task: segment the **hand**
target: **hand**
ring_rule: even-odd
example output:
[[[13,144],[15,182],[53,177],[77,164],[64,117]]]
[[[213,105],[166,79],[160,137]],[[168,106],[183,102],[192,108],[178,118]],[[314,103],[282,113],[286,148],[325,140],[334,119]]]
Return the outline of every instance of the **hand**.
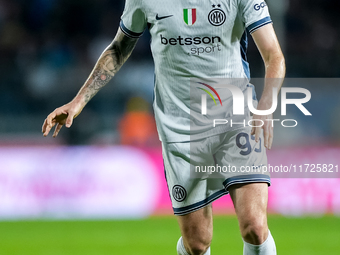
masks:
[[[273,128],[272,121],[268,121],[268,120],[272,120],[272,114],[268,115],[258,115],[254,114],[253,117],[253,121],[252,125],[255,126],[259,126],[257,127],[253,127],[251,131],[251,135],[255,135],[255,141],[258,143],[261,132],[262,128],[263,129],[264,141],[264,145],[267,149],[271,149],[272,144],[273,140]],[[261,119],[263,123],[260,121]]]
[[[83,107],[79,104],[73,101],[56,109],[51,113],[48,115],[43,124],[42,128],[42,132],[45,137],[49,134],[50,130],[56,125],[53,135],[55,138],[58,134],[63,125],[67,124],[66,125],[67,128],[71,127],[72,123],[73,123],[73,119],[79,115]]]

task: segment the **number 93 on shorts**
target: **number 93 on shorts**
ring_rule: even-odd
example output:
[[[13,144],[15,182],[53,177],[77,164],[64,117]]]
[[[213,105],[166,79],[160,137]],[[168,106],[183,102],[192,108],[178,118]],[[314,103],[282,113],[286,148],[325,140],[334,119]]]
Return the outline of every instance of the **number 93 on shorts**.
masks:
[[[255,137],[250,134],[250,127],[246,127],[207,137],[187,142],[167,143],[162,143],[165,172],[170,195],[173,205],[174,213],[178,215],[183,215],[199,209],[207,205],[222,196],[228,193],[229,187],[236,184],[263,182],[270,184],[270,178],[269,174],[266,170],[267,162],[266,150],[263,143],[263,135],[261,135],[259,143],[255,143]]]

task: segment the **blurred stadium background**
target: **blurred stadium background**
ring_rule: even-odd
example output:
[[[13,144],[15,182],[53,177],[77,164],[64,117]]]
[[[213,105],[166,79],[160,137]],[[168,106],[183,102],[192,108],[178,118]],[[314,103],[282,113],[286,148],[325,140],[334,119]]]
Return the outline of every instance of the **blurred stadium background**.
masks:
[[[124,0],[0,0],[0,247],[0,255],[53,254],[175,254],[175,245],[180,234],[171,207],[164,178],[160,143],[157,136],[151,107],[153,90],[153,64],[149,47],[150,37],[146,31],[131,57],[118,74],[88,105],[74,123],[71,129],[62,129],[57,139],[43,138],[40,130],[43,120],[55,108],[71,100],[87,77],[101,52],[112,40],[116,32],[124,5]],[[296,109],[290,108],[290,117],[299,120],[299,126],[293,130],[276,127],[274,149],[269,153],[269,163],[275,165],[312,163],[339,164],[340,146],[340,87],[337,79],[340,75],[339,1],[268,0],[274,24],[285,54],[287,67],[287,85],[308,88],[312,94],[312,100],[305,105],[314,117],[305,117]],[[269,225],[275,237],[280,254],[340,254],[340,178],[273,178],[269,201]],[[242,244],[230,199],[226,197],[215,202],[214,209],[218,216],[215,222],[215,236],[212,246],[213,254],[242,254]],[[248,56],[253,77],[263,77],[264,69],[254,43],[250,40]]]

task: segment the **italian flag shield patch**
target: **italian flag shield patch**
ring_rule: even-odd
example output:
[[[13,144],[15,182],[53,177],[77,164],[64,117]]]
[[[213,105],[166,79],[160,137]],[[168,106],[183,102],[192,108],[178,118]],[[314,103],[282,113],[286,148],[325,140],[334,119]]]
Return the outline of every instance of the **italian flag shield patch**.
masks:
[[[187,25],[193,25],[196,21],[196,10],[195,8],[193,9],[183,9],[183,14],[184,20]]]

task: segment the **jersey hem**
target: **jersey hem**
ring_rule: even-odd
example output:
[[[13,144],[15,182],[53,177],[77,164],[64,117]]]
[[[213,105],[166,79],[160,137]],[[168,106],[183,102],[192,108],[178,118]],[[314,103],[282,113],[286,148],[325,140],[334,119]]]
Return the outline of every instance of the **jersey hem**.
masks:
[[[270,17],[268,16],[251,24],[246,28],[249,33],[251,34],[261,27],[268,24],[272,23],[272,21]]]
[[[264,174],[249,174],[251,175],[246,175],[233,177],[226,179],[223,183],[225,189],[220,190],[215,193],[211,195],[207,198],[191,205],[179,208],[174,208],[173,206],[174,215],[179,215],[179,216],[188,214],[198,210],[210,204],[214,201],[223,196],[229,194],[228,190],[230,186],[237,184],[256,183],[267,183],[269,187],[271,184],[270,177]]]
[[[248,175],[242,175],[233,177],[226,179],[223,183],[224,186],[226,191],[228,191],[229,187],[233,185],[239,184],[250,183],[256,183],[263,182],[268,184],[269,187],[271,185],[271,181],[269,176],[264,174],[250,174]]]
[[[120,22],[120,27],[123,33],[129,37],[134,38],[138,38],[142,35],[144,31],[139,33],[134,32],[128,29],[124,24],[122,20]]]
[[[195,203],[191,205],[180,208],[175,208],[173,207],[174,214],[177,215],[185,215],[198,210],[210,204],[211,203],[224,195],[228,194],[228,192],[226,190],[222,189],[211,195],[207,198],[201,201]]]

